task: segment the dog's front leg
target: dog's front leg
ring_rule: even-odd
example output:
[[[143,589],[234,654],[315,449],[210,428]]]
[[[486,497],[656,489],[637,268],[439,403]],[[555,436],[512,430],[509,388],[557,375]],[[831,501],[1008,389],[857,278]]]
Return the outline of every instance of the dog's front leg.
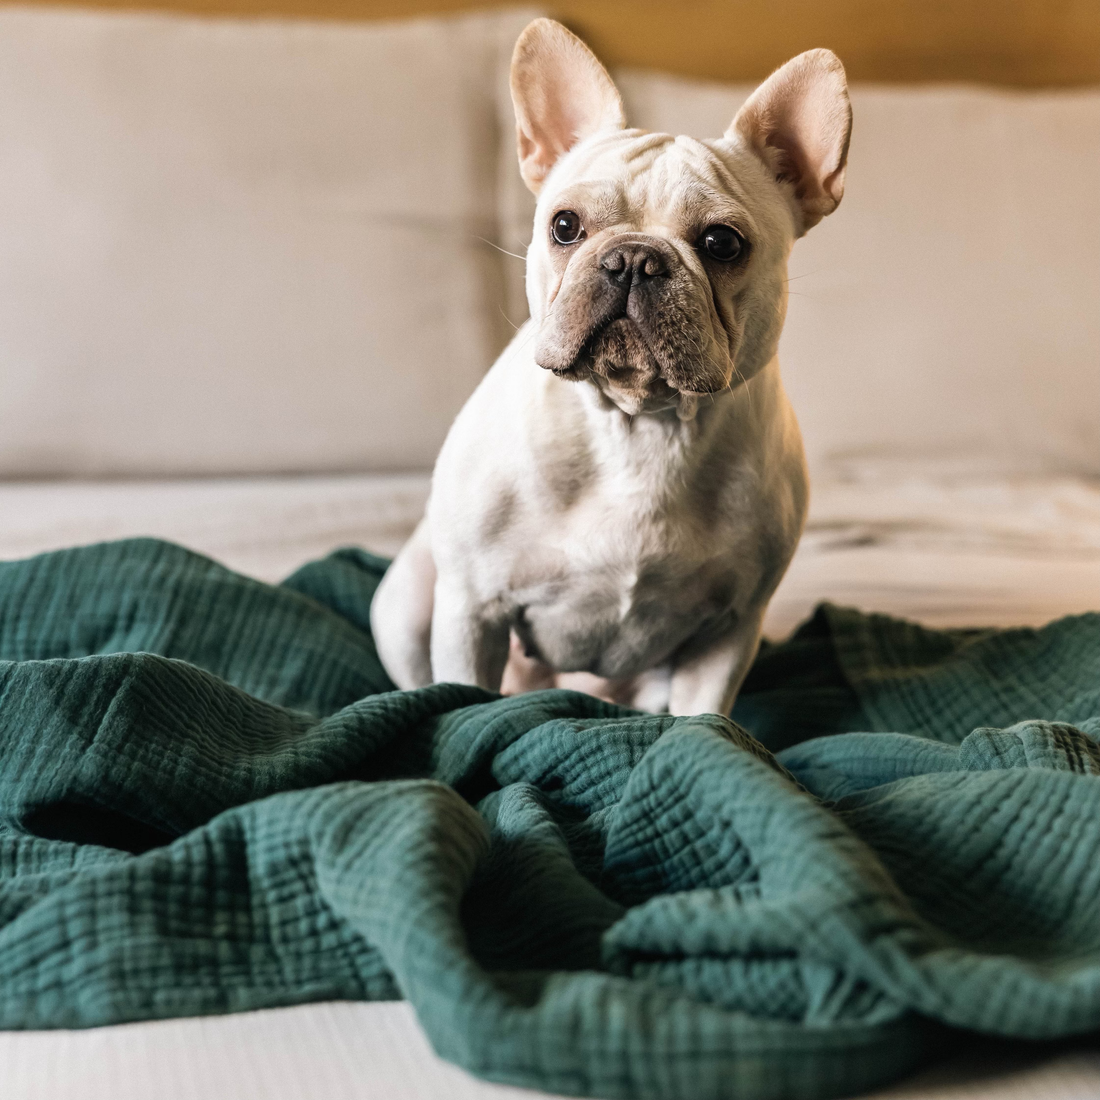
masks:
[[[704,650],[694,653],[682,662],[674,663],[670,683],[669,710],[672,715],[683,716],[707,713],[729,715],[741,684],[755,657],[759,645],[764,608],[759,608],[743,618],[733,631]]]
[[[499,691],[509,652],[509,623],[471,599],[459,585],[451,584],[440,578],[436,584],[430,646],[432,671],[436,682],[454,682],[476,685],[491,691]]]

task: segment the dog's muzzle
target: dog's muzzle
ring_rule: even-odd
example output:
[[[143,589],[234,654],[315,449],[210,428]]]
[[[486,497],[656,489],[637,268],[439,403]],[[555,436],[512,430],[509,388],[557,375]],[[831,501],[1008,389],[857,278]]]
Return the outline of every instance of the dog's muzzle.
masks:
[[[714,392],[727,384],[725,373],[709,361],[703,350],[708,344],[706,305],[699,302],[699,291],[671,243],[662,238],[638,233],[625,233],[606,241],[597,252],[573,260],[576,265],[541,329],[535,351],[536,363],[571,381],[599,374],[617,385],[644,391]]]
[[[651,328],[670,285],[670,273],[678,261],[670,245],[656,238],[624,234],[606,242],[596,255],[588,260],[584,274],[577,274],[567,292],[558,300],[552,320],[544,329],[534,356],[539,365],[565,377],[577,377],[598,366],[592,353],[602,334],[616,321],[627,320],[639,329],[639,347],[644,346],[644,333]]]

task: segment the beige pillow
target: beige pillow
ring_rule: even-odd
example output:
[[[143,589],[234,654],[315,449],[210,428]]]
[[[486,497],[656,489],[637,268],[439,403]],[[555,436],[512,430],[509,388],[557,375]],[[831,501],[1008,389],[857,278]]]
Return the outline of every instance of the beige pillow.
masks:
[[[430,466],[449,423],[509,335],[506,258],[488,243],[501,237],[498,185],[515,160],[505,74],[513,43],[531,13],[513,12],[375,26],[9,9],[0,10],[0,476],[384,470]]]
[[[792,258],[789,315],[781,346],[781,362],[815,474],[843,474],[854,466],[913,463],[953,471],[1100,472],[1100,91],[1026,93],[967,87],[855,87],[851,89],[854,123],[845,197],[839,209],[796,244]],[[631,124],[706,137],[720,135],[751,88],[701,84],[653,74],[618,74]]]

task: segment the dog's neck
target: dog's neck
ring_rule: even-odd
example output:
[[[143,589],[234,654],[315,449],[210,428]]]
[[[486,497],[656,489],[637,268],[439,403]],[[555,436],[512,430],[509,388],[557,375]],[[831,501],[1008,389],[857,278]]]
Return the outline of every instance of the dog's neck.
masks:
[[[611,402],[594,384],[586,381],[571,382],[547,376],[543,395],[561,410],[564,404],[575,433],[584,437],[586,453],[605,474],[621,484],[624,479],[655,498],[682,492],[685,482],[710,478],[719,470],[728,471],[731,465],[754,464],[766,450],[764,436],[783,423],[784,398],[777,359],[773,359],[747,381],[719,393],[690,398],[693,410],[670,408],[659,412],[628,415]],[[540,369],[529,361],[524,369]]]

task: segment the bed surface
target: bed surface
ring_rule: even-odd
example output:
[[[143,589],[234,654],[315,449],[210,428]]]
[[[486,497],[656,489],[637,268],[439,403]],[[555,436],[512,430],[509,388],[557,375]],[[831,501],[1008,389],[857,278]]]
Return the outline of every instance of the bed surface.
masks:
[[[821,599],[889,612],[937,626],[1033,624],[1100,606],[1100,484],[1085,479],[948,476],[932,471],[858,471],[842,481],[816,486],[806,536],[768,615],[767,634],[784,635]],[[284,1100],[437,1100],[504,1100],[540,1094],[481,1082],[434,1056],[406,1003],[326,1003],[226,1016],[152,1022],[81,1031],[0,1033],[0,1093],[8,1100],[126,1100],[155,1096],[165,1100]],[[303,562],[341,545],[358,544],[384,554],[394,554],[421,515],[429,484],[426,474],[167,481],[6,483],[0,486],[0,559],[16,558],[76,543],[151,534],[183,543],[259,579],[277,581]],[[1079,1100],[1100,1096],[1100,1048],[1022,1049],[992,1046],[945,1063],[875,1096],[911,1100]]]
[[[539,1100],[550,1095],[481,1081],[435,1056],[418,1026],[412,1008],[405,1002],[361,1003],[331,1002],[223,1016],[140,1023],[81,1031],[0,1033],[0,1080],[7,1100],[254,1100]],[[858,1100],[1091,1100],[1100,1095],[1100,1048],[1076,1047],[1043,1054],[990,1045],[932,1068],[915,1077]]]
[[[796,557],[769,610],[765,631],[773,638],[785,635],[823,599],[914,619],[935,627],[1039,625],[1062,615],[1100,607],[1100,482],[1083,478],[958,475],[927,469],[891,470],[851,469],[846,479],[814,484],[807,528]],[[12,559],[80,543],[148,534],[180,542],[249,575],[274,583],[305,562],[341,545],[356,544],[385,555],[394,555],[422,515],[430,481],[426,473],[158,481],[0,482],[0,559]]]

